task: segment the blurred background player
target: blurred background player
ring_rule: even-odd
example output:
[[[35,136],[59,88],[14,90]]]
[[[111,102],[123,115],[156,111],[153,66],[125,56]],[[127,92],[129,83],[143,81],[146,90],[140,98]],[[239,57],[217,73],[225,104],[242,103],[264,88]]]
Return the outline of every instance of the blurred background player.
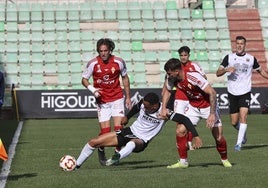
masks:
[[[268,73],[262,69],[255,57],[245,52],[246,44],[246,38],[242,36],[236,36],[236,52],[229,54],[225,56],[216,73],[218,77],[223,75],[227,72],[227,87],[229,103],[229,110],[231,121],[232,126],[238,130],[237,142],[235,146],[235,151],[241,151],[242,144],[245,144],[247,140],[246,136],[247,122],[247,115],[249,110],[251,97],[251,91],[252,85],[251,81],[252,75],[252,71],[255,70],[262,76],[265,78],[268,78]]]
[[[141,152],[145,150],[149,143],[162,129],[168,119],[178,122],[184,126],[189,130],[193,132],[194,138],[194,147],[198,148],[202,146],[202,141],[199,137],[197,132],[195,128],[189,119],[183,115],[168,111],[168,114],[164,114],[169,118],[167,119],[163,119],[159,115],[162,107],[161,103],[157,94],[153,93],[148,93],[136,104],[133,107],[129,112],[126,117],[123,117],[122,124],[127,124],[130,118],[136,114],[139,113],[139,114],[135,122],[133,122],[131,126],[123,128],[121,131],[104,134],[97,137],[89,140],[88,142],[83,148],[77,160],[77,169],[85,162],[87,158],[91,156],[96,148],[106,146],[110,147],[119,146],[121,147],[124,146],[119,152],[114,154],[112,158],[107,161],[106,165],[109,166],[118,163],[122,159],[128,156],[133,152]]]
[[[194,125],[197,125],[201,119],[206,119],[206,125],[211,131],[216,144],[216,148],[221,157],[221,161],[224,167],[232,167],[231,163],[227,160],[227,144],[225,139],[223,135],[223,129],[222,124],[217,108],[216,92],[211,86],[207,80],[200,73],[196,71],[192,71],[184,72],[180,60],[175,58],[172,58],[166,62],[164,68],[168,76],[168,80],[164,83],[166,88],[163,96],[162,103],[163,101],[162,115],[165,115],[167,112],[165,108],[168,100],[170,96],[169,90],[175,86],[185,93],[189,100],[189,103],[185,111],[184,115],[189,118]],[[187,150],[188,150],[187,143],[187,130],[182,126],[178,125],[176,132],[178,136],[177,138],[179,157],[180,155],[180,160],[176,163],[167,167],[168,168],[188,168],[189,164]]]
[[[127,74],[127,68],[125,62],[122,58],[112,55],[115,45],[111,39],[107,38],[102,38],[97,41],[96,49],[99,55],[89,61],[82,75],[82,82],[83,86],[87,88],[96,98],[98,114],[98,118],[100,125],[100,135],[111,132],[111,127],[110,122],[112,116],[113,119],[114,131],[118,131],[122,128],[121,121],[125,114],[125,106],[129,109],[131,108],[130,89],[130,85],[129,78]],[[99,148],[98,152],[99,156],[100,164],[105,165],[106,161],[105,153],[103,148]],[[120,76],[122,79],[122,83],[124,88],[124,92],[120,85]],[[89,78],[93,77],[93,83],[89,84]],[[118,151],[121,148],[117,148]]]

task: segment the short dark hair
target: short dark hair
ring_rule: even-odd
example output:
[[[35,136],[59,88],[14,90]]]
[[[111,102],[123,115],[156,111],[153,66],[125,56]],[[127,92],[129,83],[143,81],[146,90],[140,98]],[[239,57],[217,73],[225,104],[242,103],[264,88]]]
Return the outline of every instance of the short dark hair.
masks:
[[[164,70],[167,72],[168,71],[181,70],[181,63],[179,59],[175,58],[172,58],[170,59],[166,62],[164,66]]]
[[[99,54],[99,49],[101,45],[106,45],[112,53],[113,49],[114,51],[115,46],[114,41],[113,43],[112,39],[108,38],[102,38],[97,41],[96,49],[97,47],[97,51]]]
[[[152,92],[149,93],[148,93],[144,96],[143,100],[148,102],[152,105],[159,103],[159,97],[156,93]]]
[[[238,36],[237,35],[236,40],[244,40],[246,43],[246,38],[243,36]]]
[[[187,46],[182,46],[182,47],[178,49],[178,53],[181,54],[182,52],[186,52],[186,53],[190,54],[190,48]]]

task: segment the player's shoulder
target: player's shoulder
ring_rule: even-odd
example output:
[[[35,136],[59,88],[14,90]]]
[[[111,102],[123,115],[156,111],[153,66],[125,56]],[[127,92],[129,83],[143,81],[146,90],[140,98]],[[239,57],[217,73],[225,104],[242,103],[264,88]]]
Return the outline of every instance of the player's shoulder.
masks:
[[[126,62],[123,60],[124,59],[118,56],[113,56],[115,62],[124,63]]]
[[[97,63],[98,61],[97,57],[93,57],[95,58],[90,59],[87,64],[87,67],[91,65],[93,65]]]

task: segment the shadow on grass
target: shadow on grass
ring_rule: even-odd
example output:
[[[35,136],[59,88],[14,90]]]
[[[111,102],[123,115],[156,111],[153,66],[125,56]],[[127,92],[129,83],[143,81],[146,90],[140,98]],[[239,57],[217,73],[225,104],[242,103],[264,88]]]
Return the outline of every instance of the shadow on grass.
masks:
[[[258,144],[260,145],[250,145],[242,146],[242,150],[246,150],[255,149],[266,147],[268,147],[268,145],[262,144]]]
[[[37,175],[37,173],[27,173],[25,174],[13,175],[9,175],[8,177],[8,181],[16,181],[22,178],[27,178],[36,177]]]

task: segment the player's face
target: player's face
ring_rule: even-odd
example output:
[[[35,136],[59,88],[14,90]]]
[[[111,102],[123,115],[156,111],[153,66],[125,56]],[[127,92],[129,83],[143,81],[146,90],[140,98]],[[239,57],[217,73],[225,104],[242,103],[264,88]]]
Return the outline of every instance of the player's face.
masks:
[[[107,45],[101,45],[99,49],[99,55],[104,62],[107,62],[110,56],[110,51]]]
[[[246,43],[243,39],[241,40],[237,40],[236,43],[236,53],[239,55],[243,55],[245,52]]]
[[[158,104],[154,104],[154,105],[151,104],[147,101],[143,101],[143,104],[145,109],[145,113],[150,114],[154,113],[158,108]]]
[[[176,70],[172,71],[171,70],[167,71],[168,78],[169,80],[174,82],[177,81],[179,82],[183,80],[183,71],[181,70]]]
[[[181,63],[186,64],[189,60],[189,54],[186,52],[182,52],[179,54]]]

